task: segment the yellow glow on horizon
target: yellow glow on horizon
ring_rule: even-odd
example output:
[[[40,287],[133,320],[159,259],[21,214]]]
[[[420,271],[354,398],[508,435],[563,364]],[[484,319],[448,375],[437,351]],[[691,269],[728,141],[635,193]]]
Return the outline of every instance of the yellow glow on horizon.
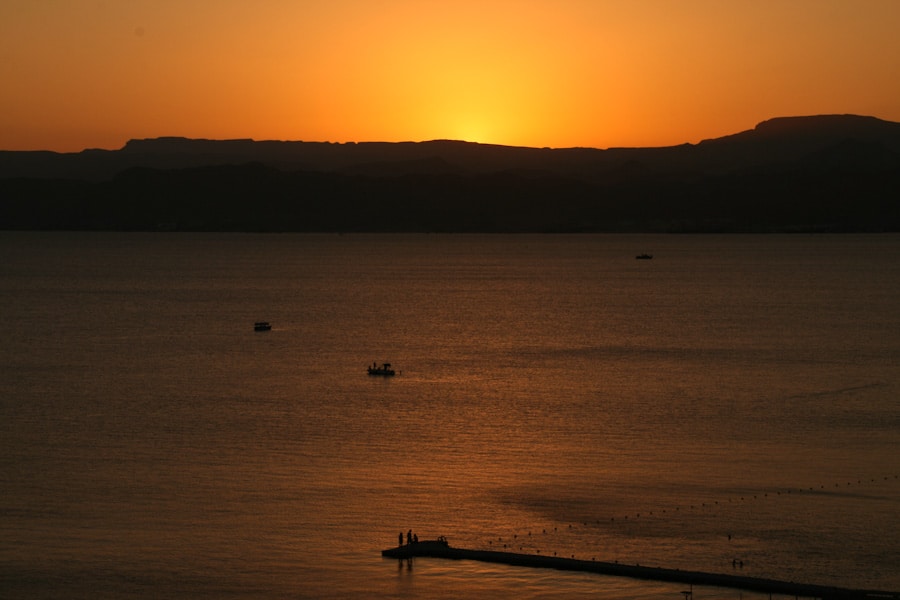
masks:
[[[893,0],[796,0],[791,3],[647,0],[460,0],[451,4],[413,0],[335,0],[323,2],[212,0],[107,2],[6,0],[0,10],[0,149],[79,150],[86,147],[118,148],[131,138],[177,135],[188,137],[278,139],[321,141],[409,141],[455,139],[508,145],[566,147],[654,146],[692,142],[740,131],[770,117],[830,113],[858,113],[900,122],[900,3]]]

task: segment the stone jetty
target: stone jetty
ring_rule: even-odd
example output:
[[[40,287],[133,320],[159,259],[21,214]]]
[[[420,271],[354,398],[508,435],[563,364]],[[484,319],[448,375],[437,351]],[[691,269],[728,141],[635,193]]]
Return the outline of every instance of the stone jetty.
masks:
[[[773,594],[829,600],[857,600],[900,599],[900,592],[852,589],[782,581],[744,576],[625,564],[542,555],[456,548],[450,546],[444,538],[402,545],[382,551],[382,556],[401,559],[428,557],[461,560],[471,560],[517,566],[586,572],[608,575],[692,585],[721,587]]]

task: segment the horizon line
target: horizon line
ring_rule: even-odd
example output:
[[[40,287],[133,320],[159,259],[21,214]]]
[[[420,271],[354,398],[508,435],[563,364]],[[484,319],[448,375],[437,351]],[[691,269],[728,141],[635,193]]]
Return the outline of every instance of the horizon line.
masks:
[[[698,145],[704,142],[752,131],[764,123],[779,120],[830,117],[854,117],[898,124],[900,123],[871,115],[865,115],[854,113],[821,113],[817,114],[777,116],[768,118],[756,123],[753,127],[711,138],[704,138],[696,142],[685,141],[680,143],[643,146],[609,146],[605,147],[576,145],[572,146],[534,146],[477,141],[451,138],[438,138],[418,140],[361,140],[333,141],[319,140],[240,137],[229,138],[192,137],[183,135],[161,135],[153,137],[130,137],[120,147],[85,147],[79,150],[25,149],[16,149],[0,148],[0,152],[6,152],[70,154],[79,154],[85,152],[115,152],[123,150],[132,142],[167,140],[177,141],[220,142],[284,143],[302,143],[332,145],[393,144],[423,144],[441,142],[536,150],[572,150],[576,149],[593,150],[656,149]]]

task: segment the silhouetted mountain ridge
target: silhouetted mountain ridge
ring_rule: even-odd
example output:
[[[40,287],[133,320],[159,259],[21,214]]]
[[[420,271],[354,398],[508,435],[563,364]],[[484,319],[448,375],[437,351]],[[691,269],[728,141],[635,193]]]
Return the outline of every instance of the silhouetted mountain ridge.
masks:
[[[454,141],[345,143],[191,139],[172,137],[129,141],[120,151],[88,150],[78,153],[0,152],[0,229],[152,229],[286,231],[900,231],[900,124],[852,114],[773,118],[747,131],[698,143],[658,148],[524,148]]]

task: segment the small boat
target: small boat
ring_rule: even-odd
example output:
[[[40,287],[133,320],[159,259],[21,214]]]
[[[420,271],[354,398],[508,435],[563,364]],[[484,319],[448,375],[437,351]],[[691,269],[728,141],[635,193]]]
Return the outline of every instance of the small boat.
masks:
[[[648,260],[653,258],[652,254],[643,253],[636,256],[636,259],[643,260]]]
[[[373,363],[373,365],[368,367],[368,374],[376,376],[395,376],[395,371],[391,367],[391,363],[385,363],[380,367],[377,366],[377,363]]]
[[[254,325],[254,330],[258,332],[263,331],[269,331],[273,328],[269,322],[256,322]]]

